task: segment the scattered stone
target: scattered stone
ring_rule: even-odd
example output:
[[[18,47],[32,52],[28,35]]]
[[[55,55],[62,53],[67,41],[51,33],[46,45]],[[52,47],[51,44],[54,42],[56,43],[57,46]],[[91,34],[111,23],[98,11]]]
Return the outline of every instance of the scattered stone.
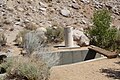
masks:
[[[46,8],[41,8],[38,10],[45,11],[46,11]]]
[[[7,25],[11,24],[12,22],[11,21],[6,19],[6,21],[5,19],[3,23]]]
[[[86,4],[90,3],[90,1],[88,0],[81,0],[82,2]]]
[[[60,12],[63,16],[68,17],[70,16],[70,11],[67,9],[62,9]]]
[[[71,6],[75,9],[79,9],[81,7],[76,3],[75,3]]]
[[[14,8],[10,7],[8,7],[7,10],[13,12],[14,10]]]
[[[81,20],[83,24],[84,24],[88,23],[83,19]]]
[[[117,15],[120,15],[120,6],[116,6],[112,7],[112,12]]]
[[[76,0],[72,0],[73,3],[76,3]]]
[[[20,55],[24,55],[23,56],[27,55],[27,51],[25,50],[21,50]]]
[[[17,6],[16,9],[21,12],[24,12],[25,11],[24,8]]]
[[[1,29],[0,28],[0,32],[3,32],[5,30]]]
[[[46,28],[42,27],[38,28],[37,27],[36,31],[45,32],[47,32]]]
[[[39,2],[39,4],[41,7],[45,7],[46,9],[47,5],[41,2]]]
[[[10,28],[9,31],[13,31],[14,29],[15,28]]]

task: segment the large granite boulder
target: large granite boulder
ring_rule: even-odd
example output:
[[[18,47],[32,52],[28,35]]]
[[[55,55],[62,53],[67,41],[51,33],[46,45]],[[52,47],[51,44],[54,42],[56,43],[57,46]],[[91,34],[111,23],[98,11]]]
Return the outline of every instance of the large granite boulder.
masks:
[[[78,45],[82,46],[86,46],[89,45],[90,41],[88,37],[83,33],[84,32],[76,29],[74,29],[73,32],[73,37],[74,41],[76,41]]]

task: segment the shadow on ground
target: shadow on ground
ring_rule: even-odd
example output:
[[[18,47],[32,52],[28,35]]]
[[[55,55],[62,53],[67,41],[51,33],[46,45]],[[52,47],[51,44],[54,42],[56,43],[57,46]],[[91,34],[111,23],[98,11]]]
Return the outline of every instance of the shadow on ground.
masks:
[[[106,73],[106,76],[112,78],[116,79],[120,79],[120,69],[114,69],[108,68],[110,69],[102,69],[101,70],[100,69],[101,73]]]
[[[106,76],[110,78],[117,79],[119,79],[120,80],[120,69],[113,69],[109,68],[107,69],[100,69],[101,73],[106,73]],[[114,63],[120,65],[120,60],[119,62],[116,62]]]

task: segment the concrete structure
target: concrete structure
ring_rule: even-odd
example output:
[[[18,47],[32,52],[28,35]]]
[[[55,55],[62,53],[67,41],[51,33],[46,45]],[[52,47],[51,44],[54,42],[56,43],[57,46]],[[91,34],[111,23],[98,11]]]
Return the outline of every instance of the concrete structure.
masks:
[[[67,26],[69,27],[65,27],[64,29],[65,41],[65,47],[74,47],[73,42],[73,27]]]
[[[78,49],[74,49],[62,50],[58,51],[59,53],[59,64],[57,65],[73,64],[71,63],[82,62],[88,60],[95,59],[96,58],[100,58],[101,56],[101,55],[97,53],[93,53],[86,48],[85,49],[79,48]]]
[[[55,48],[51,50],[51,48],[49,52],[49,50],[47,51],[48,50],[44,50],[44,52],[40,52],[33,54],[35,55],[36,54],[38,56],[42,54],[44,57],[45,58],[47,58],[45,60],[49,61],[53,61],[50,63],[54,62],[53,63],[57,60],[57,63],[54,65],[61,65],[70,64],[78,62],[82,62],[87,60],[91,60],[96,58],[100,58],[102,56],[100,54],[92,52],[86,47],[81,47],[83,48],[78,47],[80,48],[76,48],[72,47],[74,48],[61,48],[63,49]]]
[[[59,61],[57,64],[58,65],[73,64],[71,63],[81,62],[93,59],[98,58],[102,57],[101,56],[100,54],[91,52],[87,47],[82,47],[84,48],[69,48],[65,49],[67,48],[63,49],[58,49],[54,50],[51,52],[46,52],[43,54],[46,54],[47,53],[48,57],[49,55],[51,59],[52,58],[54,60],[58,59],[56,60]],[[39,55],[38,53],[37,55]]]

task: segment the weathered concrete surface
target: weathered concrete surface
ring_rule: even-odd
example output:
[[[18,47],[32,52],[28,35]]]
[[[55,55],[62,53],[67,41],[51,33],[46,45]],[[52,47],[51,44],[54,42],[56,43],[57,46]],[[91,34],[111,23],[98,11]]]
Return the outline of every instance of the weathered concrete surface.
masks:
[[[101,55],[97,53],[98,54],[90,53],[87,47],[85,48],[80,48],[66,49],[58,50],[53,53],[53,57],[54,55],[54,53],[59,52],[59,56],[58,54],[59,58],[59,62],[60,60],[59,65],[70,64],[78,62],[85,61],[87,59],[88,60],[97,58],[101,57]],[[94,55],[93,56],[93,57],[90,56]],[[89,56],[88,57],[88,55],[89,55]]]

